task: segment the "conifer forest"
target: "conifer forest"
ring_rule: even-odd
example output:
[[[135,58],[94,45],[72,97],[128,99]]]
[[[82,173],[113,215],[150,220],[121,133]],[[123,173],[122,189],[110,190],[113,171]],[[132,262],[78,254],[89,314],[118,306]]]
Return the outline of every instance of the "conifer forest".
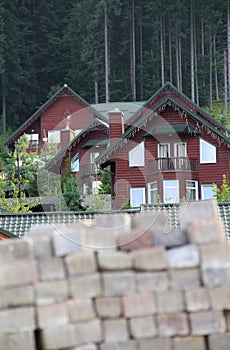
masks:
[[[0,62],[1,82],[0,87],[1,101],[1,131],[9,129],[14,130],[20,125],[65,82],[89,103],[96,103],[114,101],[141,101],[149,99],[166,81],[170,81],[181,91],[201,106],[208,105],[211,111],[213,101],[223,100],[226,108],[230,94],[230,21],[229,0],[66,0],[0,0]]]

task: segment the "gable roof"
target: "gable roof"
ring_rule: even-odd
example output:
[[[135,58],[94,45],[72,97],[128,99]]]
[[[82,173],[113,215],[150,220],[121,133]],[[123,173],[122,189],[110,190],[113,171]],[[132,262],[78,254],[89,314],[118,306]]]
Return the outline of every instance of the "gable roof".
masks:
[[[181,91],[180,91],[170,82],[166,82],[153,96],[144,103],[144,107],[146,107],[149,105],[153,104],[155,99],[160,95],[169,95],[173,93],[175,93],[187,103],[193,107],[197,114],[202,116],[205,119],[210,122],[224,132],[227,130],[226,128],[213,117],[202,108],[194,102],[187,96]]]
[[[71,95],[75,97],[78,100],[86,107],[90,107],[90,105],[78,94],[73,90],[66,84],[63,85],[63,86],[41,106],[19,127],[16,131],[12,133],[10,137],[5,141],[5,145],[7,146],[16,140],[18,137],[20,135],[33,123],[38,119],[43,111],[48,108],[51,104],[55,102],[58,97],[62,96],[68,93],[71,97]]]
[[[230,145],[229,130],[224,127],[219,123],[212,117],[210,116],[199,107],[193,103],[194,106],[197,107],[194,111],[183,105],[170,94],[170,92],[166,94],[162,94],[162,99],[150,110],[146,110],[144,114],[137,119],[135,114],[129,121],[130,124],[132,124],[126,131],[105,150],[100,155],[96,160],[99,165],[107,161],[114,152],[121,148],[127,143],[127,139],[134,137],[137,132],[148,124],[148,122],[159,115],[167,106],[171,106],[177,110],[184,119],[186,124],[188,124],[187,117],[189,116],[193,118],[197,123],[197,132],[199,132],[201,128],[204,129],[209,130],[210,134],[217,140],[219,144],[225,143],[229,147]],[[172,87],[178,94],[182,94],[171,84],[167,83],[158,91],[163,92],[163,88]],[[188,100],[182,93],[183,98],[185,98],[190,102],[189,98]],[[157,97],[157,92],[154,96]],[[197,109],[200,109],[198,114]]]
[[[101,126],[106,129],[109,129],[109,125],[105,122],[96,117],[94,117],[92,121],[78,134],[64,147],[46,164],[45,169],[49,170],[50,169],[57,164],[64,158],[68,151],[71,151],[72,148],[76,146],[76,144],[80,142],[92,129],[98,126]]]

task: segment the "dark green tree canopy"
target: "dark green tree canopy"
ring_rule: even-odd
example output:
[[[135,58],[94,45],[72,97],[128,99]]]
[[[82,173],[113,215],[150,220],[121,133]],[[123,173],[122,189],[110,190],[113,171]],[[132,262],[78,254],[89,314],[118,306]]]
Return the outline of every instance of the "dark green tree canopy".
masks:
[[[137,100],[146,100],[161,87],[163,81],[170,81],[191,98],[193,90],[197,104],[204,105],[210,103],[210,98],[223,100],[224,88],[224,51],[228,52],[228,33],[227,27],[228,0],[206,0],[200,1],[177,0],[173,1],[167,0],[114,0],[82,0],[78,1],[72,0],[36,0],[16,1],[0,0],[0,71],[1,75],[0,96],[2,115],[7,127],[13,130],[29,117],[33,111],[43,103],[54,86],[62,86],[65,82],[90,103],[105,102],[107,81],[111,101],[133,101],[135,91]],[[229,65],[230,70],[230,57],[228,57]]]

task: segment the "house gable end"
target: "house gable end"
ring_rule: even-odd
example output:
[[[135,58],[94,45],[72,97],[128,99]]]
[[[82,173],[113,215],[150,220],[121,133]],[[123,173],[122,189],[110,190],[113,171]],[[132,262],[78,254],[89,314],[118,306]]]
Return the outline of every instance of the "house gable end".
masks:
[[[5,142],[5,147],[9,147],[24,133],[40,118],[42,117],[43,113],[55,103],[59,98],[67,96],[72,97],[74,97],[82,107],[83,108],[88,108],[89,104],[75,92],[65,84],[62,88],[61,88],[51,97],[37,110],[12,134]],[[63,117],[64,119],[64,114]]]
[[[136,133],[143,129],[147,130],[149,122],[150,122],[164,111],[167,107],[171,107],[177,112],[181,119],[184,123],[189,124],[188,117],[192,118],[196,123],[196,129],[197,133],[204,131],[211,135],[213,139],[217,140],[218,144],[224,144],[229,148],[230,142],[228,135],[229,134],[225,135],[219,128],[214,127],[211,123],[207,121],[199,114],[197,114],[182,105],[177,101],[170,96],[167,96],[162,100],[151,110],[145,115],[135,122],[135,124],[128,129],[123,135],[114,142],[110,146],[98,159],[98,163],[101,164],[107,161],[118,150],[122,148],[126,145],[129,139],[135,137]],[[227,129],[225,129],[227,133]]]

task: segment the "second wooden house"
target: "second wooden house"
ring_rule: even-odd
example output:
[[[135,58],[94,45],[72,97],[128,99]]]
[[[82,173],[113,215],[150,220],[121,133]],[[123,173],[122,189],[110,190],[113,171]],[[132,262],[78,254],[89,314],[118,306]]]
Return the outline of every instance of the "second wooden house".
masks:
[[[230,141],[227,130],[203,110],[168,82],[158,92],[142,105],[136,105],[136,110],[129,115],[125,115],[119,108],[119,104],[109,112],[107,119],[94,116],[92,120],[48,165],[49,170],[65,174],[66,158],[70,157],[73,169],[85,195],[93,193],[100,184],[100,175],[110,167],[111,179],[111,192],[113,208],[118,209],[125,205],[135,207],[145,203],[163,202],[167,203],[188,200],[208,199],[214,197],[213,186],[221,186],[223,173],[229,178],[229,149]]]

